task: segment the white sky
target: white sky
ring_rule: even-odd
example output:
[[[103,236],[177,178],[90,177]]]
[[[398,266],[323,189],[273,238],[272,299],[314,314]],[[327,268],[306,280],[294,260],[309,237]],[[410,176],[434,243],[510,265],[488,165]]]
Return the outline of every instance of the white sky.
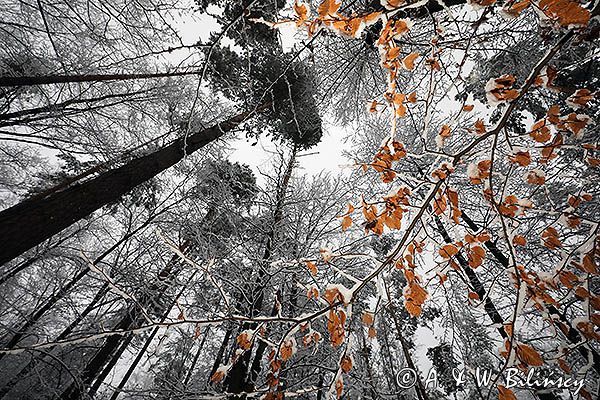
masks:
[[[324,124],[324,131],[322,141],[314,147],[308,150],[301,152],[297,159],[298,163],[297,175],[315,175],[325,171],[336,175],[344,171],[350,171],[347,166],[353,162],[343,157],[342,152],[349,149],[349,145],[342,141],[347,136],[342,128],[328,124]],[[257,175],[257,179],[260,181],[259,169],[264,172],[269,172],[271,165],[277,146],[271,142],[270,138],[261,137],[257,145],[251,146],[256,140],[240,137],[240,138],[228,144],[234,149],[230,155],[230,160],[235,161],[249,165]]]

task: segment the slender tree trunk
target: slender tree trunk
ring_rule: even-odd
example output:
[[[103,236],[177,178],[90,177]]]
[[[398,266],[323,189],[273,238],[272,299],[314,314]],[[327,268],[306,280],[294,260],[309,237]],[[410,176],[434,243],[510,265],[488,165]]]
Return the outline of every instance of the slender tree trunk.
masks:
[[[209,333],[210,333],[210,327],[208,327],[205,332],[202,340],[195,355],[183,381],[183,389],[186,390],[188,384],[193,374],[193,372],[199,359],[201,353]]]
[[[257,274],[255,285],[255,289],[258,293],[253,298],[249,313],[252,318],[261,310],[264,302],[265,272],[272,254],[275,236],[278,226],[283,218],[283,209],[288,187],[296,160],[297,150],[297,146],[294,145],[291,155],[280,183],[277,189],[272,224],[266,235],[266,241],[265,248]],[[225,386],[229,393],[237,394],[246,391],[252,387],[252,382],[249,378],[248,370],[251,359],[251,349],[248,349],[237,361],[231,369],[225,381]],[[257,324],[245,323],[243,329],[253,329]],[[238,396],[232,396],[234,400]]]
[[[484,308],[489,317],[494,323],[499,325],[498,330],[500,334],[504,339],[508,339],[508,336],[504,328],[504,319],[499,313],[489,296],[486,296],[486,290],[482,283],[477,276],[475,272],[469,265],[468,261],[459,253],[454,256],[465,272],[474,291],[478,295],[480,299],[484,299]],[[452,240],[438,216],[435,216],[435,221],[438,231],[446,243],[452,243]]]
[[[123,388],[126,384],[133,373],[136,369],[143,356],[154,339],[160,328],[156,327],[147,339],[134,360],[121,380],[119,384],[111,396],[110,400],[116,400],[121,393]]]
[[[266,349],[267,349],[267,344],[263,341],[259,341],[255,355],[250,369],[249,384],[254,387],[261,370],[262,359]],[[276,301],[271,312],[271,316],[276,316],[278,310]],[[277,299],[281,299],[282,295],[281,290],[278,290],[276,294]]]
[[[159,331],[161,327],[155,327],[147,339],[134,360],[121,380],[111,396],[110,400],[116,400],[119,396],[121,394],[122,390],[135,370]],[[173,302],[169,308],[168,308],[163,316],[162,321],[164,321],[170,312],[175,302]],[[206,339],[207,334],[205,334],[194,362],[194,365]],[[186,284],[181,290],[177,296],[176,299],[180,297],[188,286]],[[190,278],[190,282],[196,274],[195,272]]]
[[[33,255],[10,270],[0,277],[0,286],[8,281],[40,259],[40,257],[75,236],[77,232],[72,232],[71,234],[61,237],[57,242],[46,248],[42,249],[39,254]]]
[[[100,349],[96,352],[94,356],[87,364],[82,373],[81,380],[84,385],[89,385],[96,381],[101,383],[114,366],[127,346],[121,342],[130,342],[131,337],[124,338],[120,333],[108,337]],[[140,301],[140,306],[135,305],[130,308],[117,324],[113,327],[113,331],[123,331],[139,325],[144,320],[144,308],[153,305],[152,298],[149,297]],[[179,256],[174,255],[164,268],[159,272],[158,276],[159,282],[154,288],[157,292],[153,297],[160,299],[167,290],[169,285],[168,280],[174,277],[178,272],[180,263]],[[80,388],[73,383],[62,394],[63,399],[77,400],[81,395]],[[191,242],[186,240],[180,247],[181,252],[188,250]],[[90,386],[90,394],[93,394],[100,384]],[[166,313],[173,307],[170,305],[162,312]]]
[[[396,333],[401,345],[402,352],[407,363],[407,366],[414,371],[418,371],[410,353],[408,344],[402,333],[401,324],[396,311],[396,307],[391,300],[388,305],[387,309],[391,317],[396,329]],[[420,400],[429,400],[425,387],[418,372],[417,376],[415,389],[417,396]],[[391,299],[388,285],[385,282],[385,288],[390,299]]]
[[[504,328],[504,320],[497,310],[494,304],[488,295],[486,298],[486,291],[481,282],[465,258],[460,253],[455,256],[457,260],[465,272],[470,282],[480,299],[485,298],[484,308],[490,318],[495,324],[499,324],[498,331],[505,340],[509,338]],[[435,216],[435,220],[439,234],[443,237],[445,242],[452,243],[452,240],[446,230],[438,216]],[[541,400],[558,400],[558,397],[552,393],[536,393],[536,396]],[[505,267],[508,267],[508,260],[507,258]]]
[[[244,112],[214,126],[176,140],[171,144],[157,151],[130,161],[122,166],[105,172],[90,180],[49,195],[42,199],[26,200],[0,213],[0,236],[4,239],[0,250],[0,265],[11,260],[103,206],[118,199],[124,194],[172,166],[188,155],[194,152],[233,129],[248,118],[253,112]]]
[[[381,324],[383,332],[382,332],[385,345],[385,349],[384,352],[387,357],[387,366],[382,370],[386,376],[390,390],[394,390],[398,397],[402,390],[398,385],[396,378],[397,375],[394,361],[392,358],[392,353],[390,344],[387,324]]]
[[[223,356],[226,350],[234,328],[229,328],[226,332],[220,347],[219,348],[212,367],[207,380],[206,387],[210,384],[211,378],[217,370],[222,361]]]
[[[550,304],[546,306],[548,313],[559,318],[560,320],[567,328],[566,338],[573,344],[581,343],[583,339],[581,335],[571,324],[567,319],[555,306]],[[484,244],[489,251],[504,268],[509,268],[509,258],[505,256],[495,243],[488,239]],[[593,362],[593,369],[600,375],[600,354],[592,348],[589,349],[583,346],[576,346],[579,352],[586,361],[591,350]],[[473,232],[476,232],[480,229],[464,211],[461,217]]]
[[[25,319],[25,321],[4,347],[10,349],[17,345],[30,328],[36,324],[42,317],[47,312],[53,308],[55,304],[65,297],[71,290],[78,283],[89,273],[90,268],[86,266],[72,279],[56,293],[49,298],[44,305],[38,308]],[[126,241],[141,230],[148,226],[150,223],[158,214],[153,214],[141,225],[134,230],[126,234],[112,246],[105,251],[92,262],[96,265]],[[98,293],[105,293],[108,286],[106,282]],[[6,353],[0,353],[0,362],[6,355]],[[80,315],[75,321],[79,321],[84,317]],[[67,329],[69,333],[73,328],[71,325]],[[61,340],[64,333],[55,340]],[[94,300],[98,301],[98,294]],[[0,390],[0,399],[3,393]],[[95,301],[90,304],[95,305]]]
[[[148,79],[192,75],[199,75],[199,71],[189,71],[185,72],[175,72],[136,74],[99,74],[77,75],[57,75],[35,76],[22,76],[18,77],[6,76],[0,77],[0,87],[19,87],[40,85],[66,83],[89,82],[112,81],[118,81]]]
[[[149,92],[149,90],[145,90],[128,93],[113,94],[92,98],[82,98],[70,99],[56,104],[52,104],[45,106],[21,110],[8,113],[0,114],[0,121],[4,121],[12,119],[20,119],[16,121],[11,121],[8,123],[4,123],[0,122],[0,126],[6,126],[25,123],[32,121],[29,117],[44,113],[55,113],[63,110],[70,105],[95,103],[115,98],[125,98]],[[27,117],[24,121],[19,118]],[[35,118],[37,121],[39,118]],[[43,118],[48,118],[44,116]]]
[[[88,393],[89,397],[93,398],[103,382],[119,360],[133,339],[134,335],[130,333],[121,339],[122,342],[116,352],[112,355],[110,359],[106,364],[99,375],[95,377],[95,381],[91,386]]]
[[[376,382],[376,378],[374,375],[369,355],[371,350],[369,346],[365,337],[364,332],[361,326],[358,331],[359,335],[362,340],[362,347],[360,350],[360,354],[364,361],[368,378],[368,382],[365,383],[368,384],[368,390],[374,400],[379,398],[377,391],[375,389]],[[322,397],[323,389],[324,374],[321,374],[320,384],[319,385],[320,389],[317,396],[318,399]]]

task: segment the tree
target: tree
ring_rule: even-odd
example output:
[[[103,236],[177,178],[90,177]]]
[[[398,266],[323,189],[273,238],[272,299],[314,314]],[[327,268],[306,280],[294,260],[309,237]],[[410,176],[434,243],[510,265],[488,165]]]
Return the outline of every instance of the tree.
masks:
[[[563,0],[375,1],[230,1],[120,5],[121,15],[109,4],[94,0],[80,27],[60,17],[81,14],[83,1],[69,7],[42,1],[4,10],[0,29],[7,45],[0,53],[5,81],[63,79],[71,82],[3,87],[0,99],[0,134],[10,145],[0,147],[0,163],[7,195],[0,195],[9,223],[1,226],[10,245],[14,237],[45,228],[35,247],[1,272],[0,314],[5,322],[0,351],[0,392],[4,397],[213,398],[420,399],[555,399],[599,397],[594,383],[600,378],[598,183],[598,1]],[[231,142],[214,126],[233,110],[249,110],[229,125],[252,141],[269,136],[275,150],[254,148],[271,163],[250,168],[228,161]],[[329,154],[345,139],[349,166],[309,177],[302,170],[317,152]],[[16,208],[52,200],[57,203],[58,227],[28,219],[29,226],[17,226]],[[216,27],[201,40],[183,41],[179,31],[183,18],[197,18]],[[330,127],[346,129],[348,136],[320,142]],[[164,156],[170,161],[159,168],[131,168],[146,159],[149,166]],[[92,17],[105,22],[114,18],[104,32],[84,23]],[[117,187],[109,178],[118,172],[133,178]],[[77,197],[87,186],[97,190],[92,197]],[[156,70],[191,75],[158,77]],[[203,131],[221,140],[201,141]],[[520,374],[522,382],[513,386],[512,373]],[[70,208],[83,207],[72,220]]]

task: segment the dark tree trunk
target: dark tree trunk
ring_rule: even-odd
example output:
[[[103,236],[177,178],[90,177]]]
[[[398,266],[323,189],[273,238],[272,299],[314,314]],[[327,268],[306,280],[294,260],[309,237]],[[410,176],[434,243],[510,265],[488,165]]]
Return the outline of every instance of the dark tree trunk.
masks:
[[[196,151],[236,127],[250,116],[252,112],[245,112],[212,127],[178,139],[171,144],[155,152],[132,160],[120,167],[107,171],[88,181],[74,185],[59,192],[53,193],[44,198],[26,200],[0,213],[0,236],[4,239],[0,251],[0,265],[9,261],[35,246],[105,205],[116,200],[137,186],[177,163],[186,156]]]
[[[480,299],[484,299],[484,308],[489,317],[495,324],[499,324],[498,331],[504,339],[508,339],[508,336],[504,328],[504,320],[491,300],[489,296],[486,296],[486,290],[482,283],[477,276],[475,272],[469,265],[468,261],[459,253],[454,256],[465,272],[474,291],[478,295]],[[443,238],[446,243],[451,243],[453,242],[442,223],[439,217],[435,216],[435,224],[436,222],[438,232]]]
[[[134,335],[130,333],[126,335],[127,336],[122,338],[122,342],[118,349],[114,353],[104,367],[100,374],[96,377],[94,382],[91,386],[89,390],[88,395],[92,398],[94,398],[95,394],[98,390],[108,375],[112,370],[123,354],[133,339]]]
[[[203,335],[202,342],[201,342],[195,355],[183,381],[183,389],[186,390],[188,384],[193,374],[194,370],[195,369],[201,353],[209,333],[210,333],[210,326],[209,329],[208,327]]]
[[[88,82],[111,81],[117,81],[147,79],[193,75],[199,75],[199,71],[188,71],[186,72],[172,72],[158,73],[136,74],[99,74],[77,75],[57,75],[35,76],[24,76],[16,77],[6,76],[0,77],[0,87],[18,87],[40,85],[66,83]]]
[[[232,334],[232,328],[229,328],[226,332],[220,347],[215,358],[214,362],[207,381],[207,386],[211,383],[211,378],[217,370],[222,361],[223,356],[227,347]]]
[[[272,224],[266,235],[266,241],[265,248],[258,271],[255,283],[255,289],[256,295],[252,297],[252,303],[248,314],[252,317],[262,309],[264,300],[265,272],[272,254],[277,227],[281,222],[283,218],[283,209],[286,194],[296,160],[298,148],[294,145],[291,155],[281,180],[277,188],[275,205],[273,215]],[[231,369],[224,383],[228,392],[234,394],[253,389],[253,380],[249,372],[249,368],[251,360],[251,348],[243,353],[241,357],[235,363]],[[242,329],[252,329],[256,327],[256,323],[244,323]],[[260,360],[258,360],[256,365],[260,368]],[[232,399],[239,398],[233,395]]]
[[[404,357],[408,367],[414,371],[418,370],[414,362],[409,350],[409,345],[403,335],[401,328],[402,324],[398,317],[396,312],[396,308],[392,300],[387,308],[396,329],[396,334],[399,340]],[[417,378],[416,385],[414,388],[417,395],[418,399],[423,400],[428,400],[429,398],[427,394],[425,386],[419,374],[417,374]],[[386,283],[386,290],[388,289]]]
[[[128,93],[111,94],[94,98],[82,98],[70,99],[60,103],[51,104],[44,106],[21,110],[8,113],[0,114],[0,121],[14,120],[7,122],[0,122],[0,127],[5,126],[20,125],[31,122],[49,118],[53,116],[58,112],[63,112],[68,106],[80,104],[88,105],[112,99],[124,99],[149,92],[149,90],[145,90]],[[81,111],[87,111],[87,108],[82,108]],[[45,114],[39,117],[38,114]]]
[[[566,326],[568,331],[565,335],[568,340],[573,344],[577,344],[583,341],[581,334],[573,327],[564,314],[560,313],[556,307],[550,304],[546,306],[549,314],[558,317],[562,323]],[[495,243],[488,239],[484,244],[490,252],[503,267],[508,268],[509,266],[509,260],[496,245]],[[600,355],[592,348],[589,350],[583,346],[576,346],[579,352],[586,361],[589,355],[589,351],[591,351],[593,360],[593,369],[600,375]],[[463,212],[461,217],[473,232],[477,232],[479,228],[469,216]]]
[[[465,272],[474,290],[478,295],[480,299],[485,298],[484,308],[491,320],[496,324],[500,324],[498,331],[504,339],[508,339],[509,337],[504,328],[504,320],[497,310],[494,304],[488,295],[486,298],[486,291],[482,283],[477,276],[475,272],[469,265],[468,261],[459,253],[455,257]],[[448,234],[439,217],[435,216],[435,220],[439,234],[443,237],[445,242],[452,243],[452,240]],[[536,393],[536,396],[541,400],[557,400],[558,398],[554,393]],[[509,267],[509,260],[502,255],[505,263],[499,260],[504,267]],[[487,243],[492,243],[488,241],[485,243],[488,248]],[[465,218],[464,213],[461,218]],[[474,229],[476,232],[478,229]]]
[[[10,349],[16,346],[31,327],[35,325],[42,317],[47,312],[53,308],[55,304],[65,297],[77,283],[81,281],[90,271],[90,267],[84,267],[81,271],[56,293],[49,298],[44,305],[38,308],[25,319],[25,321],[4,347]],[[81,320],[91,311],[106,292],[109,283],[105,283],[99,291],[91,303],[56,339],[58,341],[64,339]],[[159,214],[153,214],[141,225],[134,230],[126,234],[118,241],[93,261],[94,266],[99,263],[123,243],[138,232],[150,224],[150,222]],[[17,376],[18,378],[21,374],[30,370],[27,364]],[[6,354],[7,353],[0,353],[0,362]],[[0,398],[2,398],[4,392],[0,389]]]
[[[81,382],[86,386],[90,385],[94,379],[98,376],[101,370],[106,364],[115,351],[120,345],[122,338],[121,334],[114,334],[116,335],[109,336],[101,348],[87,364],[83,370],[81,376]],[[83,393],[81,391],[82,387],[73,383],[62,393],[61,398],[65,400],[77,400],[81,398]],[[134,321],[132,312],[125,315],[113,329],[115,331],[122,331],[128,329]]]
[[[144,308],[148,307],[162,314],[162,321],[166,318],[175,301],[166,306],[161,310],[155,309],[160,306],[158,301],[154,302],[153,299],[160,299],[167,290],[170,282],[179,271],[181,265],[179,255],[174,255],[158,275],[158,282],[150,289],[155,295],[147,295],[140,300],[141,306],[133,305],[113,328],[115,332],[128,330],[137,327],[144,319]],[[104,379],[116,364],[132,338],[132,334],[116,334],[108,337],[102,346],[87,364],[81,376],[81,380],[84,385],[91,385],[90,394],[92,396]],[[62,393],[62,399],[77,400],[82,394],[78,386],[73,383]],[[185,241],[179,248],[183,253],[190,248],[191,241]]]

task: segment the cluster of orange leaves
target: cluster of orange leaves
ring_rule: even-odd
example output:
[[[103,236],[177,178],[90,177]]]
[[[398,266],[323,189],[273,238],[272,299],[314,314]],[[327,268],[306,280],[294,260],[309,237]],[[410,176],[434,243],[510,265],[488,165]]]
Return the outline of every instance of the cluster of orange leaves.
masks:
[[[469,165],[468,172],[468,178],[472,184],[479,184],[483,183],[485,179],[487,179],[490,175],[490,170],[492,162],[488,159],[482,160],[474,164]]]
[[[474,269],[482,265],[486,256],[486,252],[482,244],[491,239],[488,233],[483,232],[477,235],[467,234],[465,236],[464,241],[459,241],[455,243],[449,243],[443,246],[438,250],[438,254],[443,258],[449,260],[453,269],[459,269],[458,265],[454,261],[450,259],[460,253],[460,249],[464,249],[468,259],[468,265]]]
[[[534,6],[539,10],[549,19],[563,27],[580,26],[585,26],[589,23],[591,15],[589,10],[585,8],[576,0],[541,0]],[[523,11],[531,6],[533,2],[532,0],[512,0],[507,2],[503,9],[506,13],[514,17],[519,16]],[[472,2],[481,6],[488,6],[496,3],[496,0],[471,0]]]
[[[344,310],[338,309],[331,309],[328,315],[327,328],[330,336],[330,340],[333,346],[336,347],[340,346],[344,342],[345,336],[345,324],[347,316]]]
[[[512,88],[516,80],[514,76],[506,74],[498,78],[491,80],[486,87],[487,95],[489,100],[493,102],[501,102],[508,101],[516,99],[519,95],[519,90]]]
[[[370,25],[378,21],[381,15],[380,11],[361,16],[356,15],[348,16],[340,15],[339,10],[342,3],[335,0],[324,0],[319,6],[317,10],[317,15],[314,19],[310,19],[311,10],[307,4],[296,1],[293,7],[297,17],[295,20],[297,27],[306,27],[309,35],[313,35],[317,31],[320,26],[324,26],[335,31],[350,37],[356,38],[360,35],[362,28]]]
[[[375,155],[372,163],[368,165],[364,164],[362,169],[366,169],[369,165],[376,171],[381,174],[381,178],[384,183],[391,183],[396,176],[396,172],[393,169],[393,162],[396,162],[405,157],[406,157],[407,153],[402,142],[393,141],[391,150],[388,144],[381,147]]]
[[[558,303],[549,292],[558,291],[563,287],[571,291],[576,300],[587,301],[596,312],[589,315],[589,322],[584,320],[577,322],[576,327],[584,337],[590,340],[600,341],[600,335],[595,331],[594,326],[600,327],[600,296],[595,295],[585,288],[586,277],[581,277],[570,269],[562,268],[555,272],[553,276],[546,276],[542,277],[534,271],[527,271],[522,265],[518,265],[517,269],[519,276],[520,284],[526,284],[527,294],[533,302],[534,307],[542,312],[548,304],[559,308]],[[587,275],[597,276],[599,272],[597,260],[600,256],[600,234],[595,239],[595,245],[580,258],[580,262],[572,260],[570,264],[573,268]],[[545,246],[554,249],[562,245],[554,228],[549,227],[542,234]],[[559,320],[550,319],[565,335],[569,335],[570,328],[566,324]],[[521,356],[517,347],[517,354],[524,363],[530,366],[535,366],[538,364],[532,364],[530,358]],[[515,288],[520,285],[513,272],[512,275]],[[566,363],[560,367],[566,371]]]
[[[444,213],[448,207],[448,203],[450,205],[451,213],[451,217],[456,224],[460,224],[459,217],[463,214],[459,208],[458,192],[450,188],[446,188],[445,192],[440,189],[439,188],[434,199],[433,210],[436,215],[440,215]]]
[[[417,102],[415,91],[408,95],[396,92],[396,79],[400,69],[413,70],[420,54],[412,52],[403,57],[394,40],[408,32],[410,28],[408,20],[396,19],[387,21],[377,42],[382,58],[382,66],[389,71],[389,88],[383,97],[394,110],[394,118],[405,116],[407,110],[405,104]],[[321,25],[350,37],[359,37],[363,28],[378,21],[382,14],[377,12],[361,16],[356,15],[344,16],[339,13],[341,1],[324,0],[317,9],[317,18],[309,19],[311,13],[307,4],[296,2],[293,7],[297,15],[296,26],[305,26],[311,36]],[[419,276],[415,274],[415,253],[423,251],[424,243],[412,241],[395,265],[404,272],[407,284],[404,290],[405,306],[410,315],[418,316],[428,295]],[[392,229],[400,229],[404,205],[408,205],[409,189],[403,188],[385,198],[385,210],[379,215],[375,205],[363,202],[362,211],[366,221],[365,229],[380,235],[385,225]],[[549,18],[563,27],[587,25],[591,13],[574,0],[540,0],[536,6]],[[566,130],[577,136],[589,122],[589,117],[571,113],[561,118],[558,106],[549,108],[547,118],[535,123],[529,134],[537,142],[546,144],[551,138],[548,123],[560,130]],[[457,267],[451,259],[463,248],[466,252],[471,269],[482,265],[486,253],[482,245],[491,238],[483,233],[478,235],[466,234],[464,242],[444,245],[438,253]],[[406,156],[403,144],[395,141],[392,143],[393,153],[387,144],[378,151],[371,166],[380,173],[383,181],[388,184],[396,178],[392,163]],[[546,291],[550,289],[559,290],[555,281],[544,281],[535,274],[519,266],[520,279],[527,284],[529,294],[540,308],[545,304],[558,304]],[[577,299],[587,299],[595,310],[600,310],[600,297],[593,295],[581,285],[579,277],[571,271],[561,270],[556,277],[566,288],[573,289]],[[510,101],[519,97],[519,91],[513,88],[516,79],[510,75],[505,75],[490,82],[487,94],[496,101]],[[327,327],[332,345],[338,347],[344,342],[346,314],[342,309],[334,309],[328,313]],[[280,383],[277,375],[282,362],[292,358],[295,343],[289,338],[282,345],[280,350],[281,360],[275,359],[275,349],[269,356],[271,371],[267,378],[268,386],[273,389]],[[448,188],[445,193],[439,190],[435,198],[434,213],[441,215],[450,203],[453,220],[457,223],[461,213],[458,207],[458,194]],[[532,205],[509,194],[499,206],[500,213],[514,218]],[[522,343],[516,343],[516,353],[523,366],[538,366],[543,364],[543,359],[532,347]],[[598,237],[595,248],[583,256],[581,263],[573,262],[573,266],[587,273],[597,275],[596,255],[600,254]],[[489,177],[491,160],[483,160],[472,166],[469,178],[473,184],[479,184]],[[554,227],[548,227],[541,234],[543,245],[553,250],[563,246]],[[503,8],[506,13],[517,16],[532,4],[531,0],[509,0]],[[551,144],[542,149],[541,164],[556,157],[555,150],[563,144],[562,135],[558,133]],[[567,102],[581,108],[594,97],[588,89],[579,89]],[[510,157],[510,161],[521,166],[528,166],[531,162],[529,151],[518,151]],[[338,289],[333,288],[325,291],[323,296],[330,305],[345,300]],[[577,328],[588,338],[598,340],[600,336],[588,322],[579,322]],[[237,336],[238,347],[248,351],[252,346],[252,339],[246,331]],[[445,163],[431,174],[438,179],[445,179],[455,168]],[[373,314],[365,311],[362,320],[369,329],[369,337],[376,337]],[[544,177],[534,170],[527,174],[527,182],[534,184],[544,184]],[[342,216],[342,229],[346,230],[352,223],[353,206],[349,204],[347,213]],[[352,367],[352,357],[345,353],[340,362],[341,372],[348,373]],[[513,392],[499,384],[499,400],[516,400]],[[304,346],[320,341],[320,334],[311,330],[303,339]],[[404,4],[405,0],[384,0],[387,10],[393,10]],[[548,69],[546,78],[538,77],[535,83],[549,85],[556,73]],[[441,68],[432,49],[432,56],[425,62],[433,71]],[[442,142],[452,134],[450,127],[444,124],[439,133]],[[475,133],[482,135],[487,130],[482,119],[475,123]],[[340,374],[335,383],[336,394],[341,397],[343,390],[343,381]],[[469,2],[482,6],[494,5],[497,0],[472,0]],[[515,235],[512,243],[523,247],[526,243],[525,236]],[[600,327],[600,313],[589,316],[592,323]],[[266,399],[282,399],[282,393],[268,392]],[[315,263],[306,262],[307,267],[314,276],[318,272]],[[567,219],[576,227],[579,219],[571,212]],[[219,371],[211,378],[215,383],[223,378],[224,372]],[[318,290],[312,287],[307,294],[309,298],[319,296]],[[574,210],[581,199],[573,197],[568,200]],[[368,111],[375,112],[379,103],[372,100]],[[558,363],[564,370],[566,363],[561,358]],[[474,106],[465,106],[464,111],[471,111]],[[508,340],[504,355],[508,355]],[[561,326],[566,335],[567,326]],[[435,37],[431,44],[435,47]],[[590,201],[584,195],[583,200]]]
[[[380,214],[376,205],[362,201],[362,211],[365,222],[365,231],[370,231],[378,235],[382,235],[385,225],[390,229],[400,230],[401,224],[403,214],[407,210],[402,207],[403,205],[408,206],[409,204],[410,189],[406,187],[400,187],[398,190],[383,197],[384,203],[384,207]],[[352,222],[350,215],[344,215],[342,222],[342,228],[346,229]],[[349,205],[348,209],[354,211],[353,207]]]
[[[419,275],[414,272],[415,266],[416,268],[415,259],[416,253],[422,253],[425,244],[424,242],[412,241],[405,250],[402,257],[396,261],[396,268],[403,271],[407,283],[403,290],[404,304],[407,311],[412,317],[417,317],[421,314],[423,305],[428,297],[428,292],[422,285],[422,281]]]

